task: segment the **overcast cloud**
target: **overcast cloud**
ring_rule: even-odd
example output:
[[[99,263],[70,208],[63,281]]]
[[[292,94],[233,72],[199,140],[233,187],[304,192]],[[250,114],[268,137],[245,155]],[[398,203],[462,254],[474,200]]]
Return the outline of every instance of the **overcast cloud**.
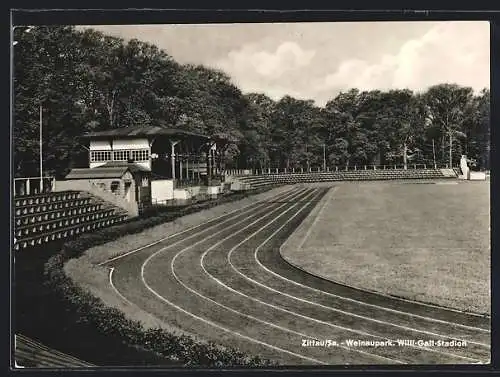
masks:
[[[488,22],[391,22],[323,23],[190,25],[135,25],[91,26],[97,30],[126,39],[135,38],[153,43],[168,53],[181,63],[202,64],[224,70],[243,92],[263,92],[276,100],[287,94],[297,98],[312,99],[321,105],[341,91],[354,87],[361,89],[409,88],[415,90],[421,90],[438,83],[450,82],[473,87],[477,91],[489,86],[490,76],[490,43]]]

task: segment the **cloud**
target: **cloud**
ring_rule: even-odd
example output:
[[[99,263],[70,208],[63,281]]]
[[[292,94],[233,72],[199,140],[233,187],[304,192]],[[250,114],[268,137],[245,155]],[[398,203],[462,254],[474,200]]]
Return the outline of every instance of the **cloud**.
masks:
[[[230,75],[234,84],[244,92],[262,92],[276,100],[288,94],[299,99],[314,99],[320,106],[335,97],[339,91],[356,87],[363,90],[401,88],[423,90],[432,85],[445,82],[451,82],[472,87],[477,90],[490,86],[490,60],[489,23],[481,21],[452,21],[436,22],[423,21],[419,22],[358,22],[264,24],[160,25],[116,25],[98,26],[98,30],[127,39],[136,38],[154,43],[166,51],[181,63],[203,64],[221,69]]]
[[[312,65],[316,52],[315,50],[303,49],[298,43],[289,41],[284,41],[277,46],[274,51],[270,51],[261,47],[255,43],[246,45],[239,49],[230,51],[227,56],[211,64],[225,71],[232,77],[234,82],[245,92],[263,92],[272,98],[278,99],[286,95],[294,95],[299,98],[302,97],[299,83],[300,77],[308,66]]]
[[[273,53],[265,50],[259,50],[254,46],[246,46],[239,50],[234,50],[229,53],[227,58],[218,62],[220,66],[230,72],[238,72],[245,71],[251,73],[256,73],[261,76],[268,77],[280,77],[288,72],[308,66],[311,62],[315,54],[315,50],[303,50],[297,43],[287,41],[280,44]]]
[[[406,88],[418,90],[440,83],[447,82],[473,87],[476,91],[489,86],[490,77],[489,54],[490,47],[489,38],[489,24],[485,22],[444,22],[432,28],[421,37],[409,40],[403,44],[395,54],[386,54],[373,61],[358,59],[348,59],[341,62],[335,72],[328,74],[316,82],[319,91],[326,91],[330,89],[342,89],[355,87],[366,90],[377,89]]]

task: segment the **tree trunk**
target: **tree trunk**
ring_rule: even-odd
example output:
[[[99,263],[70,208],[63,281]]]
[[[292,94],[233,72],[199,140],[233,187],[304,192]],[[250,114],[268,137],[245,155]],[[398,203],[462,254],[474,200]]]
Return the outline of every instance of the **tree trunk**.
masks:
[[[442,162],[440,163],[444,163],[445,157],[445,137],[446,136],[442,135],[442,149],[441,160]]]
[[[406,171],[407,167],[407,144],[405,141],[403,148],[403,156],[404,168]]]

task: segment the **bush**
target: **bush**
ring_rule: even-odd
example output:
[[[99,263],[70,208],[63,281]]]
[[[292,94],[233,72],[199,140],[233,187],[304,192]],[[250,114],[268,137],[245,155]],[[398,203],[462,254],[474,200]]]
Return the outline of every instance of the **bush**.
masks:
[[[88,249],[119,238],[126,234],[134,234],[156,225],[170,221],[181,216],[227,202],[241,199],[250,195],[270,189],[264,188],[250,192],[238,193],[224,196],[215,200],[199,203],[183,208],[178,208],[170,212],[158,212],[148,217],[143,216],[109,228],[102,229],[94,233],[85,234],[64,244],[60,253],[53,255],[45,264],[44,269],[45,283],[55,295],[61,298],[58,310],[73,314],[64,322],[64,331],[69,334],[79,334],[78,342],[85,344],[94,344],[94,353],[100,353],[102,348],[114,344],[125,346],[129,352],[117,351],[113,354],[115,363],[126,365],[137,364],[139,359],[144,364],[181,364],[185,366],[222,367],[235,366],[268,366],[276,364],[268,360],[263,360],[258,357],[252,357],[234,349],[222,347],[213,343],[199,342],[185,335],[174,335],[162,329],[145,329],[140,322],[127,319],[121,311],[108,307],[99,299],[75,284],[64,272],[64,262],[70,259],[78,257]],[[106,339],[106,345],[94,338],[97,334]],[[91,328],[97,331],[85,333],[80,328]],[[135,357],[130,357],[131,350],[135,351]],[[96,354],[93,359],[100,358]]]

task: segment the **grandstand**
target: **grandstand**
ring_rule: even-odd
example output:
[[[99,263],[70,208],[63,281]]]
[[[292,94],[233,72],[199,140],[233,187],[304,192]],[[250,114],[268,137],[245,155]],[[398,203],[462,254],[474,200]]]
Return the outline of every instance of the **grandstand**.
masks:
[[[18,250],[60,239],[64,239],[124,221],[128,216],[124,211],[86,192],[65,191],[61,192],[52,192],[18,197],[14,199],[15,209],[15,241],[14,249]]]
[[[28,190],[29,195],[18,195],[15,199],[15,251],[59,239],[63,239],[121,222],[138,214],[138,206],[145,203],[129,201],[131,195],[123,192],[106,190],[103,186],[116,183],[126,187],[127,178],[124,174],[135,170],[127,168],[134,163],[96,165],[94,168],[80,169],[73,169],[68,175],[66,180],[45,184],[46,192],[39,194],[33,194]],[[408,168],[393,166],[364,166],[360,168],[355,166],[350,168],[339,168],[305,172],[285,171],[226,171],[223,176],[207,175],[210,183],[202,184],[193,180],[187,180],[181,184],[175,177],[175,170],[168,179],[155,179],[142,175],[137,180],[136,187],[139,193],[145,188],[141,186],[141,180],[150,183],[147,199],[150,205],[188,205],[201,200],[213,199],[225,191],[238,191],[270,186],[303,183],[346,181],[410,180],[458,178],[459,169],[418,167]],[[143,167],[139,167],[134,171],[142,174],[149,171]],[[176,167],[178,173],[182,171],[182,163]],[[115,179],[109,173],[119,172]],[[29,178],[24,186],[29,186]]]
[[[417,168],[411,169],[397,168],[383,169],[371,167],[370,169],[364,167],[361,169],[354,169],[350,170],[342,169],[338,169],[331,171],[323,171],[304,173],[273,173],[268,172],[260,175],[229,175],[228,179],[234,183],[234,187],[244,189],[260,187],[264,187],[269,185],[323,182],[348,181],[365,181],[423,179],[442,179],[457,178],[457,174],[453,169]]]
[[[89,167],[73,168],[62,181],[51,177],[33,178],[17,178],[14,182],[14,249],[18,250],[73,236],[122,222],[128,218],[137,216],[152,205],[185,205],[201,200],[216,198],[226,188],[220,175],[222,169],[216,151],[216,145],[223,146],[225,141],[179,130],[159,127],[137,127],[131,128],[90,133],[81,138],[89,143]],[[206,167],[201,161],[205,158]]]

